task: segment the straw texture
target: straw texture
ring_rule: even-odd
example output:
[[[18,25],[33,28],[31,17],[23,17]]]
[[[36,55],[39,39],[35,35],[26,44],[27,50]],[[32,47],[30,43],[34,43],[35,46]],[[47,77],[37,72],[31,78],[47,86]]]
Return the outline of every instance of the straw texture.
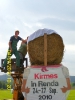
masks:
[[[54,33],[53,33],[49,35],[47,35],[47,65],[51,65],[54,64],[52,65],[56,64],[60,64],[62,60],[64,51],[64,46],[62,37],[58,34]],[[40,36],[42,37],[39,37],[33,40],[28,43],[28,52],[31,64],[32,65],[44,65],[44,36]]]

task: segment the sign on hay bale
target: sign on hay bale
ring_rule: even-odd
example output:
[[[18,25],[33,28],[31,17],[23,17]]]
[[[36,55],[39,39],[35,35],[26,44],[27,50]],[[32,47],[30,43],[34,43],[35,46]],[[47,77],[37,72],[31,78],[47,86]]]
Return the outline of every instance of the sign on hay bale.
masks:
[[[49,65],[60,64],[62,60],[64,51],[64,46],[62,37],[58,34],[56,33],[51,33],[53,34],[48,34],[47,37],[47,65]],[[33,40],[29,42],[28,43],[28,51],[31,64],[32,65],[44,65],[44,36],[39,36],[41,37],[36,38]]]
[[[71,88],[69,74],[68,68],[67,68],[61,64],[60,64],[62,60],[64,51],[64,46],[62,37],[54,31],[53,30],[45,29],[41,29],[39,30],[38,30],[31,35],[28,40],[28,51],[31,63],[31,64],[30,68],[26,68],[24,71],[23,76],[22,87],[21,89],[25,100],[56,100],[66,100],[67,98],[67,93]],[[47,33],[51,32],[50,33],[50,34]],[[44,34],[45,32],[46,34],[46,35]]]

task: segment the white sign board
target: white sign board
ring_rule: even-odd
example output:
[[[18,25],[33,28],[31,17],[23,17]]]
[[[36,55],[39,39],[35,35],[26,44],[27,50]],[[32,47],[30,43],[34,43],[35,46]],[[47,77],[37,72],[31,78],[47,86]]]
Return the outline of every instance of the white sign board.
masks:
[[[27,87],[29,90],[29,92],[28,93],[24,92],[23,93],[23,94],[26,99],[27,100],[66,100],[66,94],[67,90],[66,89],[68,86],[66,78],[69,78],[67,74],[69,72],[65,73],[63,70],[64,67],[62,66],[55,67],[51,66],[44,67],[40,66],[38,67],[37,65],[36,67],[32,66],[30,69],[26,69],[24,72],[23,79],[26,80],[26,84],[22,87],[26,89]]]

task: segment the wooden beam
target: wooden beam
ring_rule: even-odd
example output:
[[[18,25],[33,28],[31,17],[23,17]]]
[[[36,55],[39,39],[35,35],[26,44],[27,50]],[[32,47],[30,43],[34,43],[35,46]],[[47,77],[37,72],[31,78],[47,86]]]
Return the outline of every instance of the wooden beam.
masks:
[[[47,66],[47,35],[48,34],[44,33],[44,66]]]

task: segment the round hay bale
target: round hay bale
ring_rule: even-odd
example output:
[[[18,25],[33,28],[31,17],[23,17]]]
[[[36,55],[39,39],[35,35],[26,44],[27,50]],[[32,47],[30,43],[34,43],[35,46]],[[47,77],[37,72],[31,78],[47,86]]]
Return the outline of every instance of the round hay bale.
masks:
[[[47,35],[47,65],[49,65],[60,64],[62,60],[64,51],[64,46],[62,38],[59,34],[53,33],[49,35]],[[44,65],[44,36],[40,36],[42,37],[39,37],[33,40],[28,43],[28,52],[31,64],[32,65]]]

